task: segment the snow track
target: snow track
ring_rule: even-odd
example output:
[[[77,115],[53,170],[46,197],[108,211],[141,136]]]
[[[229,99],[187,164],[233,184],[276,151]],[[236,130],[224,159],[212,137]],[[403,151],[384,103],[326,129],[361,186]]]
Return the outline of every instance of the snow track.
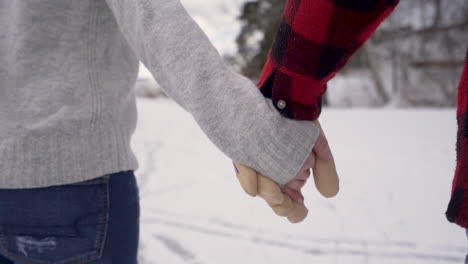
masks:
[[[466,238],[463,230],[447,222],[443,214],[450,194],[450,186],[454,168],[455,120],[454,110],[325,110],[321,120],[334,151],[341,177],[341,191],[337,198],[328,200],[319,196],[312,183],[306,185],[305,196],[310,211],[307,221],[298,225],[292,225],[275,215],[261,200],[250,198],[242,192],[236,180],[229,160],[212,145],[187,113],[169,99],[139,100],[139,125],[132,143],[141,167],[136,172],[139,184],[142,209],[140,250],[139,259],[141,264],[196,263],[200,264],[237,263],[267,264],[276,263],[400,263],[462,263],[466,252]]]

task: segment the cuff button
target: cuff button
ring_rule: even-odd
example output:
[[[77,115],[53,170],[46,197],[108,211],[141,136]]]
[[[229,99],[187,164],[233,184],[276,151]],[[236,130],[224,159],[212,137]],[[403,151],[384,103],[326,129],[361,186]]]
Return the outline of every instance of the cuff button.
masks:
[[[286,102],[283,100],[279,100],[277,103],[277,107],[280,109],[284,109],[286,106]]]

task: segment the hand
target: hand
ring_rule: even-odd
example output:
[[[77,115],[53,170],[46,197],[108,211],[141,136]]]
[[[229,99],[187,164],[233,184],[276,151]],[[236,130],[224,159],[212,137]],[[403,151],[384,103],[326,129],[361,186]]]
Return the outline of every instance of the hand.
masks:
[[[332,154],[322,129],[321,133],[311,153],[298,173],[291,181],[281,188],[275,183],[263,175],[248,167],[239,163],[234,163],[238,178],[243,189],[249,194],[253,196],[259,196],[264,199],[277,214],[281,216],[286,216],[290,222],[295,223],[300,222],[307,216],[308,210],[303,204],[304,200],[301,190],[310,176],[310,169],[312,168],[314,172],[314,178],[316,186],[320,193],[326,197],[333,197],[338,193],[339,185],[339,181]],[[320,128],[320,123],[316,123]]]
[[[316,124],[320,127],[321,132],[312,151],[297,175],[291,181],[281,188],[283,192],[287,194],[293,200],[301,203],[305,202],[301,190],[306,183],[311,173],[310,169],[314,169],[314,178],[317,188],[322,195],[326,197],[332,197],[337,194],[339,186],[338,178],[334,164],[333,156],[324,133],[320,125],[317,120]],[[316,167],[316,162],[318,163]]]
[[[259,196],[265,200],[277,215],[287,217],[290,222],[295,223],[301,222],[308,215],[308,211],[304,204],[292,200],[288,195],[284,194],[278,185],[274,182],[251,168],[239,163],[234,162],[234,166],[236,170],[238,179],[245,192],[252,196]]]

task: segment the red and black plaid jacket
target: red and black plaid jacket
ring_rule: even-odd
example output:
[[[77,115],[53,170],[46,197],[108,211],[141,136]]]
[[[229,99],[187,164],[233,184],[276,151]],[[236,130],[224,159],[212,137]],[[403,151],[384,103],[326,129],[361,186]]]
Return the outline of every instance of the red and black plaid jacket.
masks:
[[[326,90],[326,84],[346,63],[349,59],[370,37],[385,18],[389,16],[398,4],[400,0],[287,0],[281,24],[259,81],[259,86],[264,96],[272,99],[273,103],[280,113],[289,118],[303,120],[314,120],[319,117],[321,110],[321,98]],[[458,96],[458,116],[459,130],[457,148],[457,167],[453,190],[452,198],[446,215],[449,220],[464,227],[468,227],[468,155],[468,124],[467,104],[468,88],[468,66],[466,66],[460,85]]]
[[[467,52],[464,68],[462,74],[458,88],[457,101],[457,122],[458,126],[456,150],[457,154],[457,159],[455,175],[453,180],[452,195],[446,214],[448,220],[456,223],[463,227],[468,228],[468,111],[467,104],[468,106],[468,50]]]

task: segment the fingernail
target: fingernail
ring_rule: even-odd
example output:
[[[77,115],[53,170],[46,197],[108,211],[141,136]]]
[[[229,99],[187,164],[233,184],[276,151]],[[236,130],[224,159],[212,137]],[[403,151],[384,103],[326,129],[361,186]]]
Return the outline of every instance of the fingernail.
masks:
[[[297,201],[298,202],[302,204],[304,204],[304,198],[303,197],[299,197]]]

